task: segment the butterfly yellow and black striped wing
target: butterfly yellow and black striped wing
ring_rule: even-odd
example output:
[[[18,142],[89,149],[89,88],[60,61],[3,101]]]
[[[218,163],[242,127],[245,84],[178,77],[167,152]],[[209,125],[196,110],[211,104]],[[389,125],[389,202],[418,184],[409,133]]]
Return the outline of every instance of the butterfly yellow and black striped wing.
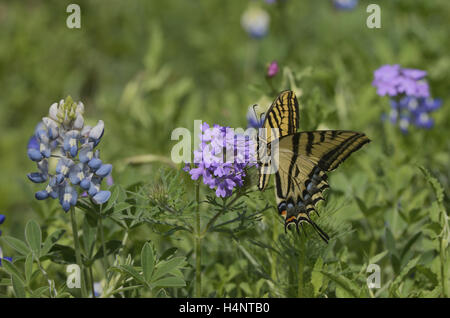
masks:
[[[329,187],[326,172],[334,170],[352,153],[370,141],[364,134],[358,132],[329,130],[330,131],[318,131],[302,132],[280,138],[278,146],[278,170],[275,174],[275,189],[279,213],[285,218],[285,227],[294,222],[298,230],[298,225],[304,222],[311,224],[318,233],[327,242],[329,236],[317,226],[310,218],[311,212],[317,212],[315,207],[318,202],[323,200],[323,190]]]
[[[293,134],[297,132],[299,119],[299,108],[297,99],[294,92],[290,90],[287,90],[280,93],[278,97],[274,101],[268,111],[266,112],[262,128],[265,128],[265,141],[269,143],[284,136]],[[272,135],[272,128],[276,129]]]
[[[263,135],[258,135],[258,139],[257,141],[258,147],[257,151],[258,155],[258,162],[261,162],[260,153],[264,153],[267,159],[260,165],[258,189],[263,190],[267,186],[269,179],[268,166],[270,166],[270,161],[268,158],[270,155],[270,143],[284,136],[291,135],[297,132],[299,120],[299,108],[297,99],[294,92],[290,90],[287,90],[280,93],[278,97],[274,101],[265,115],[265,118],[262,126],[263,130]]]

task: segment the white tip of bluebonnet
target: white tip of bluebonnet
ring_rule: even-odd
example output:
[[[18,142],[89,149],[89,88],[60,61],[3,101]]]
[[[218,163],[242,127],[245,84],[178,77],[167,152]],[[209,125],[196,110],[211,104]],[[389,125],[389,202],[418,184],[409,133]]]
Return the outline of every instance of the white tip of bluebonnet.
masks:
[[[78,103],[76,109],[76,111],[77,115],[82,115],[84,112],[84,105],[81,101],[79,102]]]
[[[74,122],[74,126],[73,124],[74,129],[78,129],[81,130],[83,128],[84,124],[84,119],[82,115],[80,114],[78,114]]]
[[[94,173],[97,175],[103,178],[107,176],[111,173],[112,169],[112,165],[110,164],[104,164]]]
[[[39,150],[33,148],[29,148],[27,154],[28,152],[28,156],[32,161],[36,161],[37,162],[42,160],[43,158],[43,156]]]
[[[98,204],[102,204],[108,201],[111,195],[110,191],[100,191],[92,198],[94,202],[94,203]]]
[[[57,103],[53,103],[50,107],[49,110],[49,114],[50,118],[51,118],[56,121],[58,120],[57,114],[58,112],[58,105]]]
[[[89,133],[89,138],[91,138],[95,140],[97,140],[102,136],[104,129],[104,122],[101,120],[100,119],[96,126],[91,129]]]
[[[49,197],[49,193],[47,191],[41,190],[43,191],[39,191],[35,194],[35,198],[38,200],[44,200],[48,198]]]

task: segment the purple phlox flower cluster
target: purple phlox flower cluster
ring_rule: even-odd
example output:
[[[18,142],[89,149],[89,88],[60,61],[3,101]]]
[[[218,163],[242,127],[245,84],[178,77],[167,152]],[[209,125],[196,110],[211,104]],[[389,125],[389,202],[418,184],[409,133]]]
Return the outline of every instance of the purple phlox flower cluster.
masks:
[[[39,171],[28,174],[28,178],[35,183],[43,183],[48,182],[46,188],[35,194],[36,199],[41,200],[49,198],[58,199],[64,211],[68,210],[77,204],[79,190],[87,192],[95,204],[103,204],[109,199],[111,192],[99,190],[102,180],[111,175],[112,165],[103,163],[100,157],[100,152],[96,148],[104,134],[104,124],[101,120],[93,127],[85,125],[83,115],[85,106],[80,102],[75,104],[69,96],[66,101],[62,100],[50,106],[48,117],[44,117],[37,126],[34,134],[28,144],[28,156],[31,160],[36,162]]]
[[[429,129],[433,127],[434,121],[429,114],[431,112],[441,107],[442,103],[441,99],[421,98],[406,96],[397,101],[395,100],[391,100],[391,110],[388,117],[391,123],[397,124],[403,133],[407,133],[410,125],[414,125],[420,128]],[[386,115],[383,116],[385,119]]]
[[[268,32],[270,21],[270,17],[268,13],[263,9],[258,6],[254,6],[252,5],[244,12],[241,18],[241,24],[244,29],[252,38],[259,39],[264,37]]]
[[[333,4],[336,9],[345,11],[348,10],[352,10],[357,6],[358,2],[358,0],[333,0]]]
[[[0,246],[0,266],[2,266],[2,260],[7,260],[11,262],[12,262],[12,258],[10,257],[5,257],[3,256],[3,252]],[[6,218],[6,216],[2,214],[0,214],[0,224],[1,226],[4,222]],[[0,229],[0,237],[2,233],[2,232]]]
[[[392,96],[396,96],[402,94],[409,96],[420,98],[425,98],[429,97],[429,88],[428,84],[424,79],[427,74],[426,71],[402,68],[397,64],[393,65],[385,65],[381,67],[374,72],[374,80],[372,83],[377,89],[378,95],[383,96],[387,95]]]
[[[411,125],[421,128],[428,129],[432,128],[434,124],[434,120],[430,117],[430,113],[441,107],[442,103],[441,99],[434,99],[430,97],[430,92],[428,84],[425,79],[427,72],[422,70],[403,68],[396,63],[395,65],[385,65],[381,67],[374,72],[374,80],[372,84],[377,88],[378,95],[383,96],[388,95],[390,98],[391,109],[389,115],[383,114],[382,118],[386,120],[387,116],[392,124],[397,124],[403,133],[407,133]]]
[[[186,164],[184,170],[190,173],[192,179],[196,180],[202,177],[203,183],[212,189],[216,189],[215,193],[217,197],[227,197],[231,195],[234,188],[243,186],[245,175],[246,177],[246,168],[256,165],[256,146],[254,140],[249,136],[236,134],[232,128],[215,125],[211,129],[207,123],[203,123],[201,129],[199,149],[194,151],[194,164]]]
[[[277,75],[279,71],[279,66],[277,62],[275,60],[271,62],[267,68],[267,77],[271,78]]]

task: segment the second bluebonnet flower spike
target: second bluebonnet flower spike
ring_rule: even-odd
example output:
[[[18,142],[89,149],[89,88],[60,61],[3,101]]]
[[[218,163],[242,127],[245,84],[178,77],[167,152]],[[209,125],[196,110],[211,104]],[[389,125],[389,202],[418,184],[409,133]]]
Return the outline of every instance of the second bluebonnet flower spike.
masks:
[[[35,183],[43,183],[48,181],[47,187],[43,190],[37,192],[35,196],[39,201],[49,198],[58,199],[64,211],[68,211],[71,207],[76,205],[79,195],[77,188],[84,192],[88,190],[88,194],[92,197],[92,201],[97,204],[103,204],[110,198],[110,191],[101,191],[100,186],[103,179],[111,174],[112,165],[103,163],[100,159],[100,152],[94,148],[99,144],[104,132],[104,123],[101,119],[95,127],[85,126],[83,115],[85,106],[80,102],[75,104],[69,96],[67,99],[51,105],[49,111],[49,116],[43,118],[36,128],[35,133],[28,143],[28,155],[31,160],[37,162],[39,172],[28,173],[28,178]],[[49,172],[49,161],[56,161],[56,167],[53,172]]]

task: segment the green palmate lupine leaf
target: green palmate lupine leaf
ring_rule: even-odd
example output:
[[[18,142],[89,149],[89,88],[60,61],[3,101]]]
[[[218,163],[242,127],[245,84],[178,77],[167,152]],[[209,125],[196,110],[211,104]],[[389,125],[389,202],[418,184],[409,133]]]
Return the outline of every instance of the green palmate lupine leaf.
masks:
[[[49,253],[50,257],[51,260],[56,263],[61,264],[75,264],[76,262],[75,254],[75,250],[71,247],[58,244],[54,244]]]
[[[144,245],[141,252],[141,260],[143,272],[144,277],[147,282],[150,282],[154,270],[155,264],[155,259],[153,251],[153,249],[149,243],[148,242],[144,244]]]
[[[95,243],[97,235],[97,220],[89,217],[85,217],[82,227],[83,233],[82,237],[83,247],[85,253],[88,259],[92,257],[94,250]]]
[[[410,239],[408,241],[404,247],[403,248],[401,252],[401,254],[400,258],[403,259],[407,253],[411,248],[413,245],[421,235],[423,233],[419,232],[418,232]]]
[[[393,255],[396,255],[397,251],[396,250],[396,246],[394,237],[389,227],[386,227],[385,232],[385,242],[387,250]]]
[[[389,287],[390,294],[395,296],[399,295],[398,290],[399,286],[403,283],[404,279],[409,272],[411,270],[416,266],[420,258],[420,256],[416,257],[410,261],[408,263],[405,267],[403,267],[399,274],[396,277]]]
[[[116,204],[113,209],[113,213],[115,214],[120,213],[125,210],[126,210],[133,206],[132,205],[126,202],[121,202],[117,204]]]
[[[353,297],[358,298],[359,294],[360,286],[357,286],[354,282],[342,275],[338,275],[324,271],[321,271],[322,274],[327,277],[334,282],[344,290],[350,295]]]
[[[443,188],[437,179],[432,176],[427,169],[421,166],[419,166],[420,171],[421,170],[425,177],[432,187],[436,196],[437,200],[440,204],[442,204],[444,199],[444,190]]]
[[[49,253],[49,252],[55,243],[65,234],[66,230],[60,229],[61,230],[57,230],[47,237],[43,244],[42,250],[41,251],[41,255],[43,256]]]
[[[27,224],[25,230],[25,237],[29,247],[33,251],[35,256],[38,257],[40,256],[41,247],[42,239],[42,235],[40,227],[38,223],[34,220],[30,220]]]
[[[133,267],[129,265],[122,265],[118,268],[121,268],[119,269],[133,278],[138,282],[142,284],[147,285],[146,281],[144,279],[137,270]]]
[[[33,291],[32,290],[32,294],[31,297],[36,298],[41,298],[42,296],[45,292],[49,291],[49,287],[47,286],[43,286],[38,288]]]
[[[12,277],[12,283],[14,291],[15,294],[17,298],[26,298],[25,288],[24,286],[24,282],[16,276],[14,274]]]
[[[185,261],[185,257],[176,257],[167,261],[163,261],[157,264],[157,266],[152,278],[153,282],[154,281],[169,273],[174,269],[183,265]]]
[[[375,264],[377,263],[386,256],[389,252],[387,249],[386,251],[384,251],[376,255],[369,259],[369,264]]]
[[[25,276],[27,284],[28,285],[29,285],[31,280],[33,267],[33,256],[31,252],[26,258],[25,265]]]
[[[24,256],[28,255],[31,251],[30,249],[25,242],[22,241],[13,237],[5,235],[0,238],[5,241],[10,247]]]
[[[2,262],[2,266],[1,268],[8,273],[11,277],[12,278],[16,278],[20,281],[22,285],[25,285],[25,279],[20,272],[16,266],[12,263],[7,260],[3,260]]]
[[[122,242],[118,240],[110,240],[105,243],[106,253],[106,255],[110,255],[115,253],[121,248],[122,244]],[[103,249],[101,246],[96,253],[92,260],[94,261],[102,258],[103,256]]]
[[[185,287],[186,285],[184,279],[177,277],[166,277],[152,282],[152,285],[156,287]]]
[[[177,252],[178,248],[174,247],[167,249],[161,256],[159,259],[160,261],[165,260],[172,256],[173,255]]]
[[[321,257],[318,257],[314,266],[313,270],[311,274],[311,283],[313,286],[314,291],[314,295],[318,297],[320,289],[322,287],[323,281],[323,275],[321,272],[323,268],[323,261]]]

